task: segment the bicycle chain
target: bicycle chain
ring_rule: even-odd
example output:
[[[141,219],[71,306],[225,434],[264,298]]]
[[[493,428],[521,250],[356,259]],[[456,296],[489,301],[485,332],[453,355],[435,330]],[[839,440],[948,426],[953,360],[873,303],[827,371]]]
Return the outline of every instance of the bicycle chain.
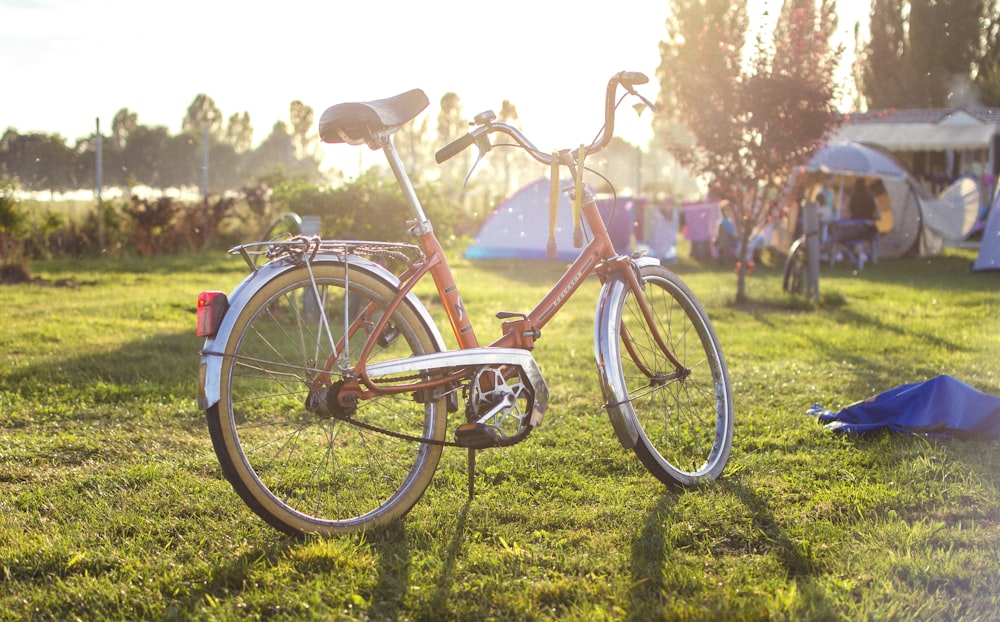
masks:
[[[337,420],[359,428],[378,433],[402,440],[444,447],[465,447],[454,441],[438,440],[396,432],[357,420],[349,416],[343,417],[336,417]],[[391,378],[383,378],[371,379],[375,383],[387,384],[410,380],[419,380],[423,377],[419,374],[415,374],[410,376],[398,376]]]
[[[424,437],[409,435],[389,430],[357,420],[351,417],[336,417],[337,420],[359,428],[378,433],[402,440],[444,447],[463,447],[454,441],[432,439]]]

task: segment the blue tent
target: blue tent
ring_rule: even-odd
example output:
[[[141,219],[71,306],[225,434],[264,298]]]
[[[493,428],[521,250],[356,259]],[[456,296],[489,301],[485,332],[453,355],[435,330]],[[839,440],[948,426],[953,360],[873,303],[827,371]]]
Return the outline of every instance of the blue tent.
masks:
[[[863,401],[848,406],[836,413],[815,405],[806,413],[817,416],[827,429],[857,433],[863,433],[883,429],[919,434],[967,439],[989,440],[1000,437],[1000,397],[986,394],[950,376],[942,375],[929,380],[900,386]]]
[[[997,192],[987,218],[978,255],[972,267],[973,271],[986,270],[1000,270],[1000,192]]]

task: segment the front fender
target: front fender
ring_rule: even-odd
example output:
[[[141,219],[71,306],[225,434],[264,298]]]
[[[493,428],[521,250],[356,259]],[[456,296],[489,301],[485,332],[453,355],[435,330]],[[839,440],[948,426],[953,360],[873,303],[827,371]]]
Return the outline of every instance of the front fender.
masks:
[[[199,408],[205,410],[217,404],[220,398],[223,353],[230,339],[236,319],[254,296],[271,280],[300,266],[283,259],[270,262],[249,275],[235,288],[229,297],[229,306],[215,335],[206,339],[200,354],[198,401]],[[400,282],[394,274],[379,264],[358,256],[350,255],[347,260],[351,270],[363,271],[383,281],[388,287],[397,288]],[[430,328],[439,350],[445,350],[444,340],[430,315],[411,291],[406,297],[425,323]],[[328,263],[342,266],[344,261],[341,256],[319,255],[311,261],[313,265]]]
[[[628,393],[618,377],[618,361],[621,355],[617,328],[620,324],[621,316],[622,300],[628,292],[628,285],[623,275],[617,272],[611,275],[604,284],[599,296],[596,309],[594,341],[596,362],[604,400],[604,404],[617,437],[624,448],[630,449],[634,447],[639,437],[639,428],[634,418],[626,413],[628,409],[622,409]],[[659,259],[647,257],[632,259],[630,265],[637,269],[647,265],[659,265]]]

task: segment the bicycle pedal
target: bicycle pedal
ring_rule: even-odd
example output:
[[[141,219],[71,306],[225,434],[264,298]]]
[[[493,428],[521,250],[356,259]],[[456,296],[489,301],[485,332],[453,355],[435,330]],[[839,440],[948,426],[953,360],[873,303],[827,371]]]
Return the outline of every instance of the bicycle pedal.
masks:
[[[499,432],[493,426],[485,424],[472,422],[460,425],[455,432],[455,441],[458,446],[473,449],[485,449],[499,446],[500,442]]]

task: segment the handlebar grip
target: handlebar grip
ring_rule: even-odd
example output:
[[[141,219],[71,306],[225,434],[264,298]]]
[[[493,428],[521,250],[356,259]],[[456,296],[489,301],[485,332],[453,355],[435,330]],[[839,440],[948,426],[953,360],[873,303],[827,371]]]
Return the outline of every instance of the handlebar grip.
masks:
[[[468,133],[445,146],[436,152],[435,157],[436,162],[440,164],[453,157],[470,146],[475,142],[475,137],[470,133]]]

